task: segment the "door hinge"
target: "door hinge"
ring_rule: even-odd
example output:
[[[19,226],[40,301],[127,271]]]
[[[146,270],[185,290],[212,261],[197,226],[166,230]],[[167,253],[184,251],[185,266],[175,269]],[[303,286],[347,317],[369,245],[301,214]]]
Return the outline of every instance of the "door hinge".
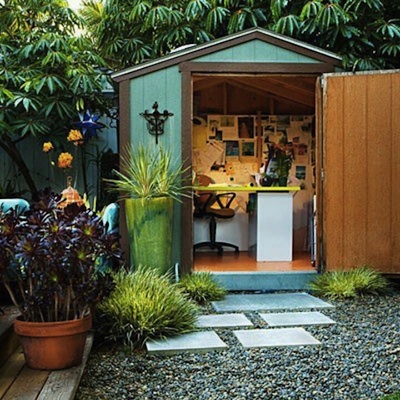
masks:
[[[321,181],[324,181],[324,175],[325,177],[324,173],[324,169],[322,167],[321,172],[320,177],[321,175]]]

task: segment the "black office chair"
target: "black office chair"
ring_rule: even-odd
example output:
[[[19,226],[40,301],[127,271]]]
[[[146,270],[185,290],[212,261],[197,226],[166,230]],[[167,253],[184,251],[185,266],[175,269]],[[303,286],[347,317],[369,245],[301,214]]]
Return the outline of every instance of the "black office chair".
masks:
[[[209,218],[209,228],[210,240],[205,242],[201,242],[194,245],[193,251],[194,250],[204,247],[210,247],[212,250],[217,249],[218,255],[222,254],[224,246],[233,248],[237,254],[239,251],[239,247],[230,243],[218,241],[216,241],[216,231],[217,225],[216,220],[217,218],[226,219],[233,218],[235,214],[235,210],[229,207],[236,196],[236,193],[225,193],[217,194],[213,191],[199,191],[194,194],[194,218]],[[213,182],[211,178],[205,175],[197,175],[197,182],[199,186],[207,186]],[[212,207],[216,205],[219,207]]]

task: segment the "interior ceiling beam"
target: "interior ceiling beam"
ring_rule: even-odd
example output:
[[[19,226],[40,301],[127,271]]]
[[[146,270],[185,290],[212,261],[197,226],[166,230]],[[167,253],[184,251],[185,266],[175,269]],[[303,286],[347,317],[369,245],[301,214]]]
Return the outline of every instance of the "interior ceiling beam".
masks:
[[[202,77],[202,79],[195,79],[194,82],[193,88],[194,92],[196,92],[209,89],[218,85],[222,84],[226,81],[226,77]]]
[[[280,98],[284,99],[311,107],[315,106],[314,92],[307,95],[300,94],[293,90],[285,89],[281,87],[277,87],[272,84],[268,84],[260,85],[260,82],[257,80],[252,81],[244,78],[236,78],[228,80],[230,84],[235,85],[241,84],[244,89],[251,91],[260,91],[260,90],[264,93],[264,97],[268,93],[275,96],[279,99]]]
[[[296,79],[290,78],[286,79],[274,78],[270,77],[267,81],[283,87],[293,89],[298,92],[302,92],[308,95],[314,95],[315,89],[316,78],[294,78]]]
[[[234,79],[233,80],[229,79],[226,82],[230,85],[247,91],[250,92],[254,93],[263,97],[274,98],[278,99],[278,96],[268,92],[262,88],[249,85],[246,83],[241,82]]]
[[[241,84],[240,82],[232,81],[233,82],[229,82],[229,86],[236,87],[240,89],[255,93],[265,98],[268,102],[269,106],[271,106],[271,104],[282,103],[291,103],[304,105],[304,103],[299,103],[296,101],[292,99],[287,99],[277,95],[265,92],[265,90],[263,90],[252,87],[251,88],[247,85]]]

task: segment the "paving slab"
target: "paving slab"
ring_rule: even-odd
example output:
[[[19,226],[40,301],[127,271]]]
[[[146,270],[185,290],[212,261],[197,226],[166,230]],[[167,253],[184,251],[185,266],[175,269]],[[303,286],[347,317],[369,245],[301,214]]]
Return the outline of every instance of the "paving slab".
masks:
[[[202,353],[215,350],[222,350],[228,347],[214,331],[205,331],[203,332],[194,332],[160,340],[151,340],[146,343],[147,352],[150,354],[160,354],[167,355],[186,352]]]
[[[312,335],[302,328],[283,328],[281,329],[262,329],[248,330],[234,331],[235,335],[244,348],[253,348],[276,347],[293,347],[309,345],[319,345],[322,343],[315,339]]]
[[[253,326],[252,322],[243,314],[239,313],[227,313],[223,314],[217,314],[203,315],[199,316],[196,326],[202,328],[219,328],[240,327]]]
[[[313,325],[326,325],[335,324],[336,322],[331,319],[323,314],[319,312],[284,312],[282,313],[261,313],[259,314],[262,319],[267,322],[269,326],[273,327],[284,326]]]
[[[320,299],[303,292],[297,292],[293,293],[280,293],[258,294],[233,294],[225,296],[224,300],[212,302],[213,308],[218,312],[243,311],[277,310],[290,310],[316,308],[335,308],[332,304],[326,302]]]

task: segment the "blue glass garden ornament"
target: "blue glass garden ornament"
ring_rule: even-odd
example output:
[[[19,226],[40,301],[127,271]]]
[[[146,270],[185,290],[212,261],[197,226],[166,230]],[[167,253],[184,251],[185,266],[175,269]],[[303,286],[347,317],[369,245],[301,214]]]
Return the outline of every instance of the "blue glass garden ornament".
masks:
[[[106,126],[98,121],[100,117],[99,115],[91,114],[89,110],[86,110],[84,114],[79,113],[80,121],[78,122],[74,122],[74,124],[77,128],[81,130],[83,136],[85,141],[86,142],[93,137],[98,137],[97,130],[105,127]]]

